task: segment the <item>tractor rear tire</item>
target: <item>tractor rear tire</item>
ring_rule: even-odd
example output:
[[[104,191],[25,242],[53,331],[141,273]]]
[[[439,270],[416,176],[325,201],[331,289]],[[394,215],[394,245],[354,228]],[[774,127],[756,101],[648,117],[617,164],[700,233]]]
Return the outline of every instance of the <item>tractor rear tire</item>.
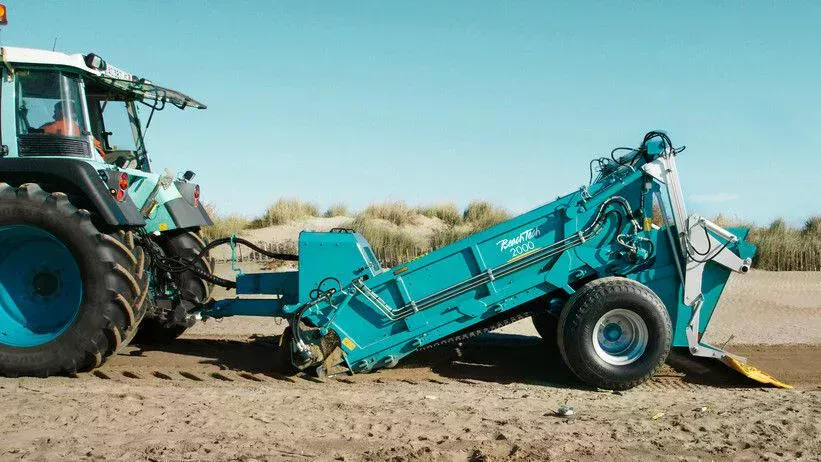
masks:
[[[605,277],[591,282],[581,287],[567,302],[559,318],[558,343],[563,359],[570,370],[581,380],[593,386],[605,389],[622,390],[634,387],[649,379],[664,363],[671,349],[672,337],[672,327],[669,315],[663,303],[653,291],[639,282],[620,277]]]
[[[213,274],[214,266],[212,261],[205,256],[198,256],[206,245],[202,238],[196,232],[188,231],[168,236],[160,236],[158,243],[166,256],[190,260],[195,259],[195,266],[200,270],[209,274]],[[144,320],[135,339],[135,343],[147,346],[168,344],[184,333],[188,325],[176,324],[149,317]],[[178,290],[180,300],[188,302],[194,306],[200,306],[210,302],[213,285],[191,270],[171,275]]]
[[[75,208],[65,193],[44,191],[38,184],[23,184],[17,188],[0,182],[0,289],[4,293],[0,300],[0,376],[34,376],[69,375],[95,368],[130,341],[145,313],[148,282],[143,251],[135,246],[133,233],[125,231],[118,231],[108,234],[96,229],[88,210]]]

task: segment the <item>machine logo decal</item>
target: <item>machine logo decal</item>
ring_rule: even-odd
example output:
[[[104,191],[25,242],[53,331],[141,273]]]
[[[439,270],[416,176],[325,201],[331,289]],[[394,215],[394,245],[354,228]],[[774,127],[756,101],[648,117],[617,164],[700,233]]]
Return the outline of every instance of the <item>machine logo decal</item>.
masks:
[[[497,243],[500,253],[509,250],[512,256],[515,257],[523,254],[535,248],[535,244],[531,241],[540,235],[541,233],[538,227],[532,227],[521,232],[513,238],[499,240]]]

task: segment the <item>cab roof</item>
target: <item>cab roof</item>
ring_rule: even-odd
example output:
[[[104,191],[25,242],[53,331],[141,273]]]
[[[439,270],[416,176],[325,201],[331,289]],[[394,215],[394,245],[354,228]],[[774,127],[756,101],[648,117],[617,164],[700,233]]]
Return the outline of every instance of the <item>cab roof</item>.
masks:
[[[160,86],[149,81],[133,75],[111,65],[102,71],[88,66],[84,54],[67,54],[53,51],[15,47],[2,47],[2,57],[4,61],[11,64],[28,64],[57,66],[74,68],[90,76],[104,85],[133,95],[147,104],[164,106],[166,102],[183,109],[190,106],[199,109],[205,109],[207,106],[176,90]]]

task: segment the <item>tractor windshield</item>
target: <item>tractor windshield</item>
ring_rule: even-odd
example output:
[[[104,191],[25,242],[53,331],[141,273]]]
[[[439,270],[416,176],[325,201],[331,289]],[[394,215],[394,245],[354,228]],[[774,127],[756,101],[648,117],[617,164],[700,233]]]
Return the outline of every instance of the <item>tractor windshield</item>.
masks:
[[[91,153],[88,137],[88,131],[82,98],[81,79],[76,75],[50,70],[21,70],[17,73],[16,86],[17,99],[16,103],[18,139],[18,148],[21,156],[43,156],[56,155],[90,157]]]

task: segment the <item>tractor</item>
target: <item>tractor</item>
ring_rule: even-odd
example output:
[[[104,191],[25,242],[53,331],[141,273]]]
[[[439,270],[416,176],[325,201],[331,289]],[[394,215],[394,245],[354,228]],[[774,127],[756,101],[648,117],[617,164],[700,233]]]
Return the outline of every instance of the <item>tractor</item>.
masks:
[[[0,364],[0,374],[8,376],[71,374],[96,367],[132,340],[146,344],[169,341],[182,333],[191,323],[191,313],[210,301],[212,262],[200,252],[206,246],[198,230],[212,224],[190,170],[178,175],[154,170],[145,142],[145,133],[155,113],[169,107],[203,109],[207,106],[176,90],[166,88],[122,70],[93,53],[82,55],[2,46],[0,96]],[[140,112],[149,114],[144,124]]]

